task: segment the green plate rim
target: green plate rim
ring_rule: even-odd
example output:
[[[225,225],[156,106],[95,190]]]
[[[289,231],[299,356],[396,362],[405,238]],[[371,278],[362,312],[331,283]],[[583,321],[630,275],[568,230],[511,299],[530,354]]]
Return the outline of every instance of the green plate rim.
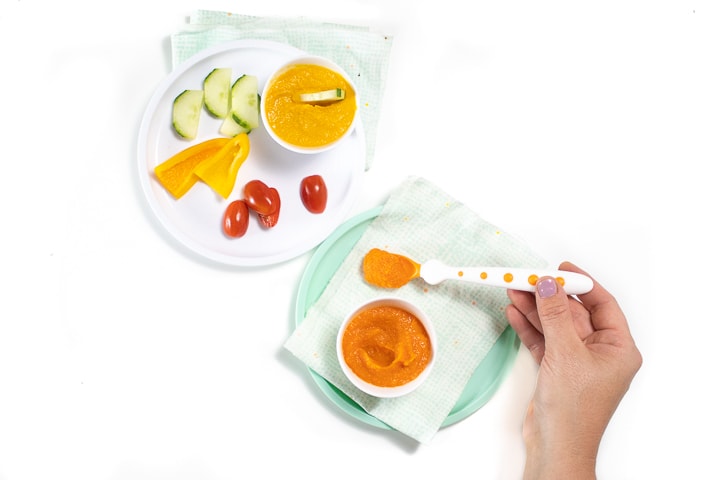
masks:
[[[464,392],[440,427],[446,427],[465,419],[486,404],[498,389],[511,369],[517,355],[520,342],[513,329],[508,326],[480,364],[469,381]],[[360,238],[369,224],[381,213],[383,206],[366,211],[351,218],[342,224],[324,241],[319,245],[313,254],[301,278],[295,304],[295,323],[297,327],[304,319],[307,311],[318,298],[308,299],[308,291],[315,281],[324,281],[323,289],[331,277],[316,280],[315,276],[320,266],[341,239],[366,223],[356,238],[349,237],[355,244]],[[388,425],[369,414],[358,404],[348,396],[310,368],[307,368],[314,382],[330,401],[350,416],[366,424],[384,429],[393,430]],[[477,377],[482,377],[486,384],[482,392],[471,392],[472,388],[477,381],[472,381]],[[485,370],[492,370],[494,376],[487,381]],[[499,367],[495,368],[496,362],[500,362]]]

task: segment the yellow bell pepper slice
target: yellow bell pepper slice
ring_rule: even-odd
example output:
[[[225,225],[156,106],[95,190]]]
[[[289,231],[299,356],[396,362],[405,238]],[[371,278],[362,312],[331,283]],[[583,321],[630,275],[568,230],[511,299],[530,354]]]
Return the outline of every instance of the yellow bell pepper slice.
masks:
[[[215,191],[224,198],[227,199],[231,193],[235,184],[238,171],[240,167],[248,157],[250,146],[248,135],[245,133],[241,133],[231,138],[223,148],[210,158],[198,164],[193,170],[194,174],[207,184]]]
[[[155,167],[154,172],[157,179],[163,187],[177,199],[181,198],[199,179],[194,173],[195,168],[201,163],[211,158],[230,142],[230,138],[221,137],[202,142],[187,148],[179,152]]]

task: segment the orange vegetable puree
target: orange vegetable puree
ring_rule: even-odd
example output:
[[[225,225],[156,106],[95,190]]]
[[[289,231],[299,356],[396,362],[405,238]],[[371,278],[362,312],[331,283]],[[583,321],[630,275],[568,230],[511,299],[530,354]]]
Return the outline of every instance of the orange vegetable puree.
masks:
[[[384,288],[399,288],[418,276],[419,272],[419,265],[411,259],[401,255],[388,252],[377,248],[372,248],[365,256],[363,262],[363,268],[365,279],[368,283]]]
[[[424,326],[416,316],[400,308],[392,306],[376,306],[361,311],[349,322],[342,339],[342,349],[344,358],[349,367],[361,378],[367,382],[382,387],[393,387],[403,385],[415,379],[426,367],[432,358],[433,353],[428,334]]]
[[[303,147],[316,147],[326,145],[337,140],[351,127],[356,111],[355,92],[347,81],[338,73],[323,66],[307,64],[292,65],[277,77],[265,92],[266,114],[269,125],[277,136],[289,143]],[[297,95],[341,88],[345,90],[345,99],[327,104],[318,104],[304,103],[297,100]]]

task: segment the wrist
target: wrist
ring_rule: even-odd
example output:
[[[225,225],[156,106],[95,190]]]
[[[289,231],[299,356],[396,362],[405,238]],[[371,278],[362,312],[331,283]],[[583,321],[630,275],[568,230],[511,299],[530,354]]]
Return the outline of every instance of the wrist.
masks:
[[[563,442],[559,441],[546,441],[541,443],[533,440],[526,440],[526,460],[524,480],[542,480],[547,479],[570,478],[574,480],[596,480],[596,461],[598,446],[596,442],[585,440]]]

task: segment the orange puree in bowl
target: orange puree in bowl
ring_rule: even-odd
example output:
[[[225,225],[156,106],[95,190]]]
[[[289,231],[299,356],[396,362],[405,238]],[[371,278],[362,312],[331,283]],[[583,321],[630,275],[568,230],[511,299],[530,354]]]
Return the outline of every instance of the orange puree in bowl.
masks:
[[[310,64],[297,64],[280,73],[264,92],[267,123],[277,136],[291,144],[302,147],[318,147],[330,144],[339,139],[351,127],[356,111],[355,93],[350,84],[338,73],[326,67]],[[298,94],[318,92],[337,88],[345,89],[345,99],[327,104],[316,104],[299,102]]]
[[[342,339],[342,352],[346,363],[355,374],[366,382],[382,387],[394,387],[406,384],[416,378],[426,367],[432,358],[433,353],[428,334],[420,320],[414,315],[400,308],[392,306],[375,306],[361,311],[349,322]]]

